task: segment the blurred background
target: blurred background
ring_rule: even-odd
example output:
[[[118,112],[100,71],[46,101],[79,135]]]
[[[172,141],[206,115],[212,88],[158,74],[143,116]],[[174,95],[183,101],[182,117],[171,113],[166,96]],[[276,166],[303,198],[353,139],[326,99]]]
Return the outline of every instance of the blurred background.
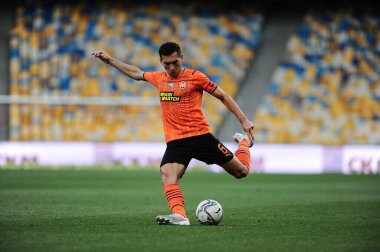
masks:
[[[185,67],[199,69],[232,96],[255,125],[256,144],[252,151],[252,172],[309,173],[334,172],[380,174],[380,13],[376,1],[282,1],[193,1],[189,3],[170,1],[15,1],[0,8],[0,163],[3,167],[18,165],[121,165],[158,166],[165,147],[160,108],[156,90],[149,84],[132,80],[113,68],[92,57],[91,51],[105,50],[118,59],[139,67],[145,71],[162,71],[157,51],[164,41],[175,41],[182,46]],[[232,149],[237,147],[232,141],[233,133],[242,129],[235,117],[217,100],[205,93],[204,98],[204,112],[216,136]],[[210,170],[219,171],[219,168],[211,166]],[[194,161],[193,166],[205,165]]]

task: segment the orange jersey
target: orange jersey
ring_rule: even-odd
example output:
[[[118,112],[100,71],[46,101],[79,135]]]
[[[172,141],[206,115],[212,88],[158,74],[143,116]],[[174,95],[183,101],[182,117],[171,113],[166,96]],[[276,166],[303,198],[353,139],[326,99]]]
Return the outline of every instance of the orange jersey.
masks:
[[[184,69],[177,77],[173,78],[168,75],[165,71],[161,72],[144,72],[144,79],[152,84],[158,89],[161,106],[163,123],[166,141],[167,142],[178,139],[209,133],[211,129],[204,116],[202,110],[202,100],[203,90],[211,94],[217,87],[214,83],[209,80],[207,76],[197,70],[189,69]]]

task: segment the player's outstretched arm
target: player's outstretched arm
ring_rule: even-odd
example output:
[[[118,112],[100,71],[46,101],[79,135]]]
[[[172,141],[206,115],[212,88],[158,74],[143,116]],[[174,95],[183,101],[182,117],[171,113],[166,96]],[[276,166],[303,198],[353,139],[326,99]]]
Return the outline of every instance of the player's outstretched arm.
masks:
[[[254,140],[254,135],[253,131],[254,127],[253,123],[248,119],[234,100],[223,90],[218,86],[212,94],[213,96],[217,98],[235,115],[239,120],[244,130],[249,138],[253,143]]]
[[[111,65],[125,74],[129,77],[136,80],[144,80],[143,75],[144,72],[140,69],[134,66],[125,63],[110,56],[107,52],[103,51],[96,51],[91,54],[105,63]]]

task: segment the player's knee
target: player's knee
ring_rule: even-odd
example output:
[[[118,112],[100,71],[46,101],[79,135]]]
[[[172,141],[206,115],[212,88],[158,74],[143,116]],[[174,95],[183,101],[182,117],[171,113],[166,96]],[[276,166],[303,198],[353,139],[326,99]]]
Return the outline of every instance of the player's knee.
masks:
[[[173,173],[167,172],[161,170],[161,175],[162,181],[171,180],[172,180],[176,177],[175,176]]]
[[[235,176],[237,179],[241,179],[247,176],[248,174],[248,170],[245,166],[244,169],[238,170],[240,171],[236,173]]]
[[[172,167],[163,165],[160,169],[161,175],[161,181],[164,186],[170,184],[177,183],[178,179],[179,179],[176,172],[175,171]]]
[[[165,166],[161,166],[163,167],[160,167],[160,172],[162,176],[167,176],[169,172],[169,168]]]
[[[165,184],[165,182],[169,179],[171,174],[169,173],[167,168],[163,167],[161,167],[160,170],[162,183]]]

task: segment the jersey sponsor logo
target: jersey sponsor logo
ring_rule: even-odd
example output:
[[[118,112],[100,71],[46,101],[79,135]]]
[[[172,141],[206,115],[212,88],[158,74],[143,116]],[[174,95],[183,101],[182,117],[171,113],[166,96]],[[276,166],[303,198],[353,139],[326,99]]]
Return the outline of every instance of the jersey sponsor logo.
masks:
[[[182,97],[178,96],[174,96],[174,92],[160,92],[160,98],[162,102],[180,102],[180,98]]]
[[[223,146],[220,142],[218,145],[219,150],[226,156],[226,157],[231,156],[230,152],[227,150],[225,146]]]

